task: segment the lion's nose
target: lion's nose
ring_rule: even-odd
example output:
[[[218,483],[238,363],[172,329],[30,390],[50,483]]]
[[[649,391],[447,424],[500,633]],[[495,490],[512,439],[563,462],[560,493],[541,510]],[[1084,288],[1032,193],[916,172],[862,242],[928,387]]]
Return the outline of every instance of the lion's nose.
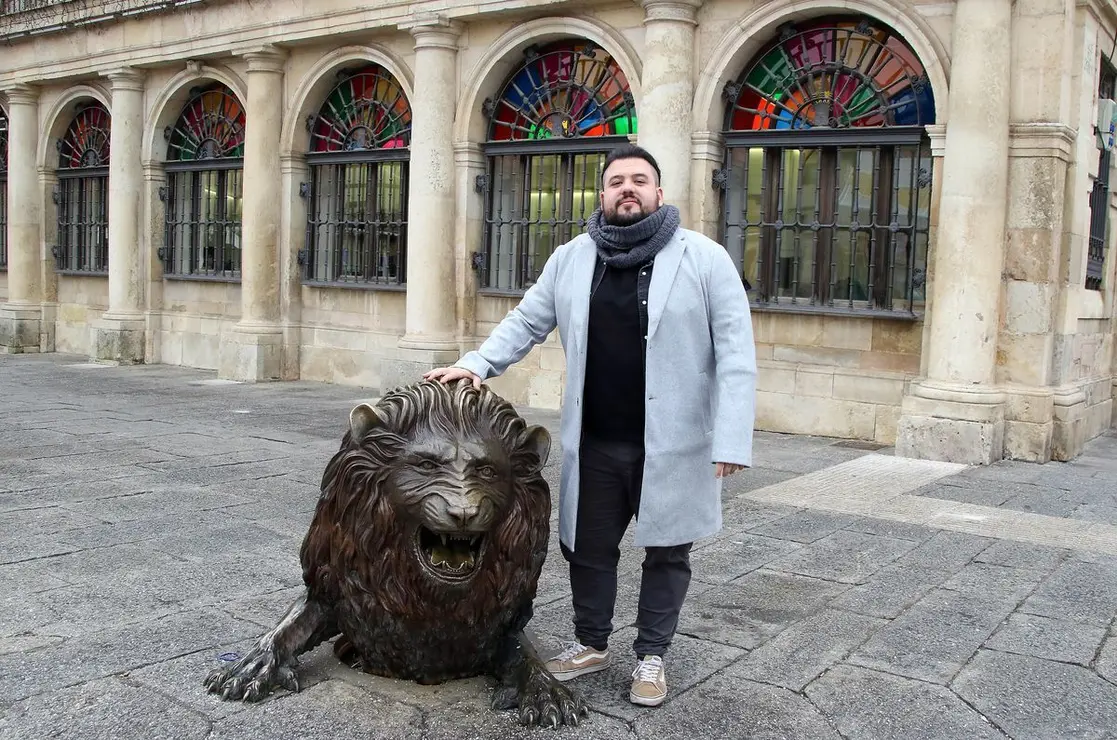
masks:
[[[448,506],[447,512],[452,522],[457,526],[461,528],[466,528],[470,526],[478,516],[479,511],[477,507]]]

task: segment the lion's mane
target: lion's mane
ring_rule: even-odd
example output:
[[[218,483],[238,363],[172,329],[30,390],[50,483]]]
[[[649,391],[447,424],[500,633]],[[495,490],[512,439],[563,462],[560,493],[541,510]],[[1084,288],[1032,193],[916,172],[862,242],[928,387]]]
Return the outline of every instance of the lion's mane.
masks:
[[[374,407],[382,423],[376,424],[358,441],[347,430],[339,450],[325,467],[316,514],[300,550],[304,581],[313,597],[338,605],[339,626],[363,657],[368,671],[405,678],[431,678],[431,669],[414,665],[413,652],[405,645],[393,653],[391,632],[414,636],[416,626],[431,625],[434,642],[442,643],[439,631],[446,631],[440,679],[476,673],[478,656],[495,653],[498,645],[462,645],[459,655],[453,639],[453,625],[489,622],[507,632],[507,624],[528,619],[549,536],[550,496],[536,448],[525,444],[528,425],[506,401],[485,386],[479,391],[466,382],[453,385],[423,382],[387,393]],[[513,494],[487,536],[486,549],[476,574],[466,588],[448,587],[428,577],[414,555],[411,523],[399,516],[389,496],[382,489],[410,436],[424,427],[441,436],[498,438],[512,465]],[[359,633],[370,624],[379,634],[364,641]]]

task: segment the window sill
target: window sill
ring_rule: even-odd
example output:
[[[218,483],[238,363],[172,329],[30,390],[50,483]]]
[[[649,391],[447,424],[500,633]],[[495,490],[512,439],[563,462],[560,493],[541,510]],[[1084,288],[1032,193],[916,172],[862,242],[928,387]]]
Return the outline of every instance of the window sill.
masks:
[[[476,292],[478,296],[497,298],[522,298],[525,294],[527,289],[480,289]]]
[[[366,283],[338,281],[313,281],[303,280],[300,285],[309,288],[335,288],[349,290],[384,291],[385,292],[406,292],[406,284]]]
[[[231,277],[202,275],[166,274],[162,277],[166,281],[203,282],[239,284],[241,281],[241,277]]]
[[[878,309],[816,306],[818,305],[750,303],[750,312],[755,313],[774,313],[831,316],[839,316],[851,318],[882,319],[906,322],[918,322],[923,320],[923,312],[899,311],[894,311]]]
[[[89,277],[102,277],[107,278],[109,274],[107,270],[103,271],[70,270],[56,269],[54,274],[62,276]]]

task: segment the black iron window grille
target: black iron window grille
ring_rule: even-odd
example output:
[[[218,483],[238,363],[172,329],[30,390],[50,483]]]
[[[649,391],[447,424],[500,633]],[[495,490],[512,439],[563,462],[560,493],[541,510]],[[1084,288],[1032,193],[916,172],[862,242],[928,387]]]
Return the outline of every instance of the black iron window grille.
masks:
[[[65,134],[57,143],[59,158],[57,173],[58,181],[53,198],[57,207],[57,245],[53,250],[58,271],[62,273],[106,274],[108,269],[108,172],[111,117],[108,110],[99,103],[90,103],[80,107]]]
[[[637,118],[626,77],[610,55],[586,42],[566,40],[539,49],[528,47],[524,62],[509,77],[497,100],[487,99],[482,108],[490,123],[485,150],[489,171],[476,182],[485,200],[484,251],[473,256],[483,291],[518,293],[533,285],[555,248],[583,232],[599,201],[602,167],[607,152],[637,132]]]
[[[1101,290],[1103,286],[1105,262],[1109,239],[1110,185],[1110,172],[1112,164],[1112,152],[1101,148],[1099,155],[1098,174],[1093,184],[1089,200],[1090,220],[1085,287],[1091,290]],[[1099,84],[1099,98],[1113,99],[1117,85],[1117,71],[1109,61],[1103,57],[1101,64]]]
[[[822,18],[800,29],[790,26],[752,61],[738,80],[727,85],[725,165],[715,172],[714,185],[722,190],[722,239],[746,281],[754,307],[819,312],[877,312],[914,317],[925,298],[933,164],[925,127],[935,121],[931,88],[915,55],[891,31],[863,18]]]
[[[303,192],[309,199],[306,247],[300,254],[305,284],[362,287],[403,287],[406,280],[408,178],[411,108],[398,81],[379,65],[371,65],[358,71],[346,70],[339,72],[340,82],[330,93],[319,112],[306,120],[311,134],[308,157],[311,173],[309,188]]]
[[[0,271],[6,271],[8,257],[7,234],[8,210],[7,187],[8,155],[8,118],[0,109]]]
[[[164,275],[169,277],[235,281],[240,279],[243,169],[245,116],[243,105],[225,85],[215,84],[201,89],[194,89],[176,124],[163,132],[168,145],[166,164],[167,184],[160,197],[165,201],[165,244],[159,254],[164,266]]]

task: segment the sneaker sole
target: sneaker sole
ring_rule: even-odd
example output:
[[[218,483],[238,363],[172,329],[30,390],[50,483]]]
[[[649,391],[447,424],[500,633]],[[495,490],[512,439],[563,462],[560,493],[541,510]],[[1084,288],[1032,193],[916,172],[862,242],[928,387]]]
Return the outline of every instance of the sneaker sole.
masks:
[[[605,661],[580,668],[559,673],[551,672],[557,681],[564,682],[576,678],[580,676],[604,670],[609,667],[609,661]]]
[[[630,701],[634,704],[650,707],[656,707],[662,704],[666,698],[666,693],[658,697],[645,697],[639,696],[630,692]]]

